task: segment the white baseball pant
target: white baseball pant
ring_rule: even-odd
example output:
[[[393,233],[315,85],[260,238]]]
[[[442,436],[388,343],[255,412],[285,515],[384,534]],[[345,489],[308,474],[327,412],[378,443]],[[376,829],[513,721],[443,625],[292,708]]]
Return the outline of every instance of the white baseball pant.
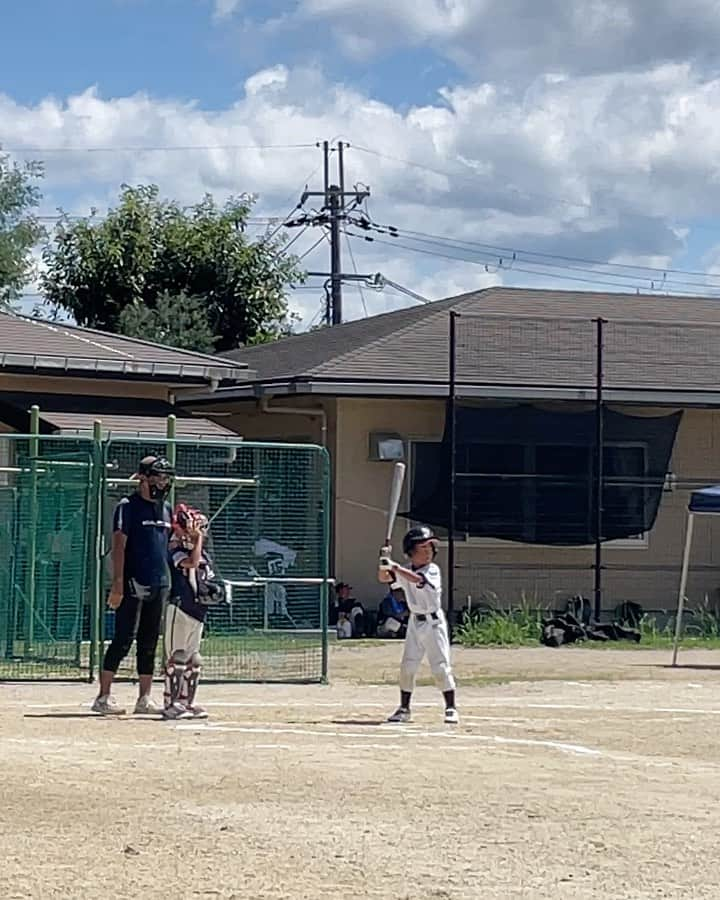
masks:
[[[443,692],[455,690],[455,681],[452,671],[450,657],[450,644],[446,619],[443,611],[438,611],[437,619],[432,619],[429,614],[425,621],[418,621],[416,614],[411,614],[407,630],[400,672],[400,690],[404,692],[413,692],[415,685],[416,674],[426,653],[433,674],[439,687]]]
[[[189,660],[194,654],[198,654],[200,649],[204,624],[190,616],[174,604],[168,604],[166,610],[164,636],[166,657],[171,658],[175,653],[182,652],[184,659]]]

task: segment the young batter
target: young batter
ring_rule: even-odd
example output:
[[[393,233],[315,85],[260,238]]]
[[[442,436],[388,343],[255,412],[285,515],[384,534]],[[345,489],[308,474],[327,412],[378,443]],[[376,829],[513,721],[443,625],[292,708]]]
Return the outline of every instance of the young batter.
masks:
[[[401,703],[399,707],[387,721],[402,723],[411,721],[410,705],[417,671],[426,653],[433,673],[443,693],[445,704],[445,723],[458,724],[459,718],[455,705],[455,684],[450,661],[450,644],[446,619],[442,607],[442,580],[439,566],[435,562],[438,542],[429,526],[419,526],[408,531],[403,540],[403,551],[410,561],[410,568],[405,568],[389,558],[389,547],[382,547],[378,570],[379,581],[386,583],[399,582],[404,590],[410,614],[400,672]]]

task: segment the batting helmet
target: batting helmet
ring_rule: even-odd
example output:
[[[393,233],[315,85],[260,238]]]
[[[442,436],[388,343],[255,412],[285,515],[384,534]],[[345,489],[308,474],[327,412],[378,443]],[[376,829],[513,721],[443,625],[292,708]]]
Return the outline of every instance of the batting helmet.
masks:
[[[431,541],[436,542],[437,540],[435,535],[431,528],[423,525],[410,529],[405,535],[403,539],[403,551],[406,555],[410,555],[412,551],[417,545]]]

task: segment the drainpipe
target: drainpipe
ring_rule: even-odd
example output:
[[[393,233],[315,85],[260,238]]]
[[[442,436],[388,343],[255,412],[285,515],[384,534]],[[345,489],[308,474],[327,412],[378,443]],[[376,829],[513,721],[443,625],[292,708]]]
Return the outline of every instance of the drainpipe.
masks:
[[[271,414],[294,415],[320,419],[321,433],[321,445],[327,449],[327,415],[323,407],[292,407],[270,406],[270,397],[261,397],[258,404],[261,412]]]

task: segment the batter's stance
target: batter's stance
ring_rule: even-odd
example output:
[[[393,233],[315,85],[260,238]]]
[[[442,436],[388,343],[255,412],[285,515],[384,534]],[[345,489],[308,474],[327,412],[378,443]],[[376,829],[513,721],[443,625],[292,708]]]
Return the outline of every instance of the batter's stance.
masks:
[[[382,547],[378,569],[378,579],[384,583],[398,582],[404,590],[410,614],[400,672],[401,705],[387,721],[400,723],[411,722],[411,699],[417,671],[426,653],[433,673],[443,693],[445,704],[445,724],[456,724],[460,721],[455,705],[455,683],[450,662],[450,643],[446,619],[442,607],[442,578],[440,568],[436,563],[437,541],[432,530],[425,525],[409,530],[403,540],[403,550],[410,562],[409,570],[389,558],[390,547]]]

